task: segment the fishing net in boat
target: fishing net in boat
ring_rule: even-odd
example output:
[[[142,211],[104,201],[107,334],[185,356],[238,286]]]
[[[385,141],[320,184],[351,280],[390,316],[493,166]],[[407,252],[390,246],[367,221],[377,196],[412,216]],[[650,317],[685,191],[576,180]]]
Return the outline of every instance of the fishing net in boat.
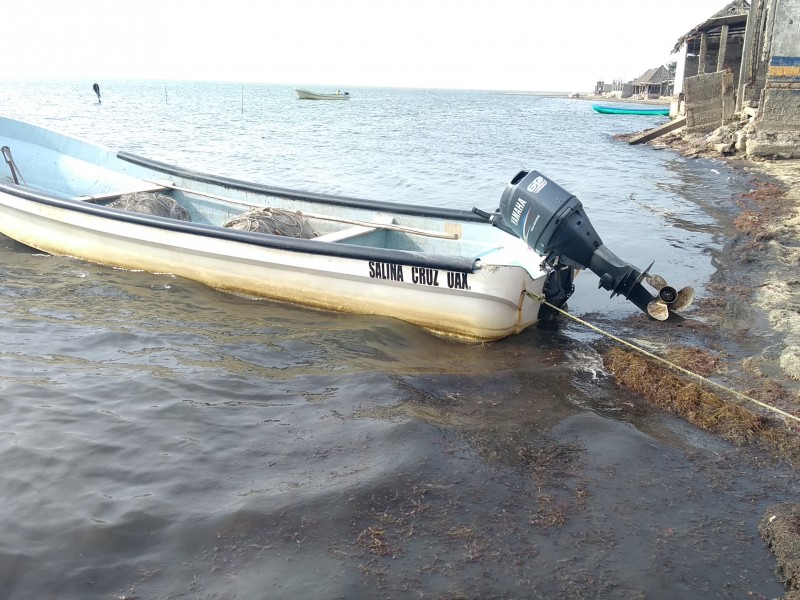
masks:
[[[111,207],[123,210],[158,216],[185,221],[192,221],[190,214],[173,199],[163,194],[148,192],[137,192],[123,195],[108,205]]]
[[[291,237],[310,239],[317,236],[306,217],[302,213],[266,207],[255,209],[237,216],[227,222],[224,226],[241,230]]]

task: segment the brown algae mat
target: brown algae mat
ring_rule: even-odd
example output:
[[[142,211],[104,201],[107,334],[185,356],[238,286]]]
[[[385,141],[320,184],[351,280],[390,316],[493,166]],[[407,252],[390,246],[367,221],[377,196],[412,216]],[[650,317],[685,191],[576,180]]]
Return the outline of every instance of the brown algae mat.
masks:
[[[796,469],[800,468],[800,429],[794,423],[762,412],[757,413],[741,405],[739,400],[728,400],[713,392],[701,380],[691,381],[687,376],[637,352],[612,347],[604,355],[605,366],[615,377],[618,385],[641,396],[664,410],[678,415],[702,429],[721,436],[740,446],[755,445],[784,460]],[[759,525],[759,532],[776,557],[778,572],[787,590],[782,600],[800,600],[800,504],[785,503],[771,507],[764,515]],[[677,348],[666,353],[666,360],[701,377],[709,376],[718,367],[718,359],[713,354],[694,348]],[[762,395],[758,400],[768,404],[771,396],[773,400],[780,400],[785,392],[773,385],[766,390],[751,391],[751,396]]]
[[[778,571],[787,591],[784,600],[800,600],[800,505],[787,503],[773,506],[764,514],[759,525],[759,531],[775,555],[779,566]]]
[[[604,365],[615,378],[618,385],[639,395],[661,408],[682,417],[702,429],[721,436],[738,445],[754,444],[781,458],[795,468],[800,470],[800,436],[797,427],[762,411],[756,412],[747,407],[741,405],[740,401],[723,398],[701,381],[692,381],[686,376],[639,353],[619,348],[613,348],[604,353]],[[717,359],[714,355],[696,348],[679,348],[667,352],[664,359],[703,378],[708,375],[717,367]],[[768,394],[779,396],[783,390],[779,388],[770,388]],[[769,403],[769,398],[756,398],[762,402]],[[751,396],[766,394],[762,392]]]

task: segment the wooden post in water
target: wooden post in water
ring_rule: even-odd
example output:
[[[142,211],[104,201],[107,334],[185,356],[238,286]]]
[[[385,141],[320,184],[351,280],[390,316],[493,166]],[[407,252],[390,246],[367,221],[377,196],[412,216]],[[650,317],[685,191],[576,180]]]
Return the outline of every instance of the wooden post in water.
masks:
[[[165,85],[165,104],[168,104],[167,89],[166,83]]]

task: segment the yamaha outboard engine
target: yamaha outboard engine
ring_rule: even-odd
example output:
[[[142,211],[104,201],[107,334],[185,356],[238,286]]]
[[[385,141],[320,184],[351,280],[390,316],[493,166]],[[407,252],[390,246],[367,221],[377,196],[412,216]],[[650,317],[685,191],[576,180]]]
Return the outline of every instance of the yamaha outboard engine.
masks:
[[[600,277],[599,287],[611,291],[611,296],[622,295],[656,320],[666,320],[670,312],[688,307],[694,296],[693,288],[687,287],[679,291],[667,285],[661,277],[648,275],[649,267],[643,271],[620,259],[605,246],[584,212],[581,202],[573,195],[536,171],[520,171],[503,191],[498,211],[490,215],[475,208],[476,213],[484,215],[496,226],[520,238],[545,258],[549,265],[559,264],[578,269],[589,269]],[[658,291],[655,296],[641,284],[645,278]]]

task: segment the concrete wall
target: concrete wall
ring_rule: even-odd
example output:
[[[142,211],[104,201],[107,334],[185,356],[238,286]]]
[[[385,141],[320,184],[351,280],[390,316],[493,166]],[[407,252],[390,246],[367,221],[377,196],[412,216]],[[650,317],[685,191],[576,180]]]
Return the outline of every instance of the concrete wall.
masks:
[[[763,94],[763,101],[759,113],[758,126],[765,129],[780,129],[784,131],[800,131],[800,57],[779,57],[773,56],[770,62],[767,79]]]
[[[733,83],[733,74],[729,71],[720,71],[712,73],[687,77],[684,81],[684,88],[687,123],[686,121],[687,132],[705,132],[712,131],[723,125],[730,123],[733,119],[735,106],[735,89]]]
[[[675,74],[673,96],[676,97],[683,93],[684,78],[687,76],[686,68],[687,56],[687,47],[684,42],[679,51],[676,60],[676,70]]]
[[[800,0],[773,0],[771,20],[770,43],[770,57],[764,86],[759,104],[759,112],[755,123],[756,135],[747,140],[747,155],[767,157],[800,158]]]

